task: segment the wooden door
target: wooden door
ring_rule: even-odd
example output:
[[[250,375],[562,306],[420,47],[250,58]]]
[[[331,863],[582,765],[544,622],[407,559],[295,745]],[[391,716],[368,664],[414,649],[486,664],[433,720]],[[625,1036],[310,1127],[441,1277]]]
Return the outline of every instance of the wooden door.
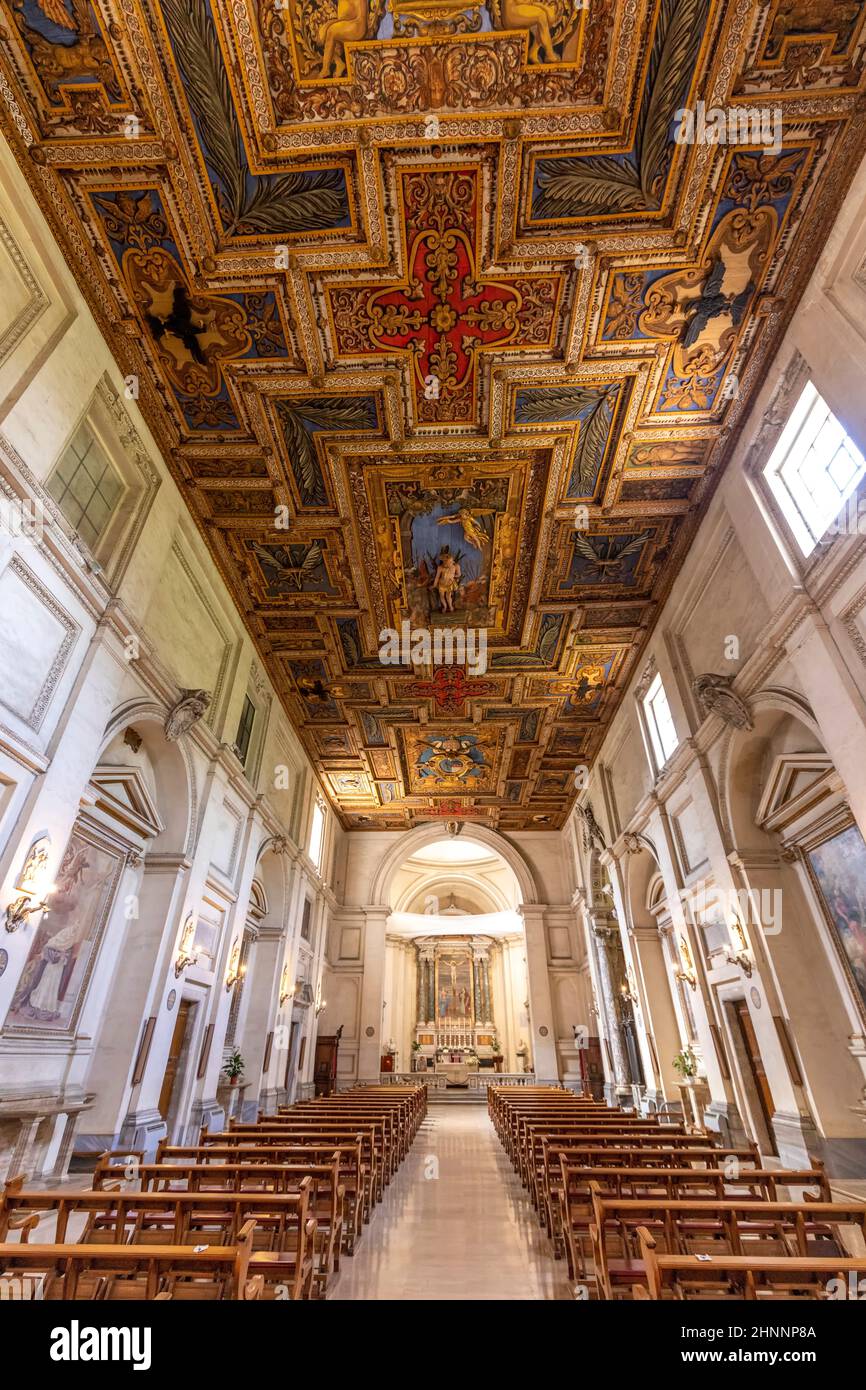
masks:
[[[338,1055],[339,1039],[337,1035],[321,1035],[317,1038],[314,1065],[314,1073],[315,1091],[317,1096],[330,1096],[336,1089],[337,1059]]]
[[[159,1100],[159,1111],[165,1121],[168,1117],[181,1060],[183,1055],[192,1004],[190,1000],[182,1000],[180,1003],[173,1033]]]
[[[754,1088],[761,1110],[768,1138],[773,1152],[777,1152],[772,1121],[772,1117],[775,1112],[775,1104],[759,1047],[753,1023],[745,999],[733,1001],[733,1008],[738,1024],[744,1051]]]

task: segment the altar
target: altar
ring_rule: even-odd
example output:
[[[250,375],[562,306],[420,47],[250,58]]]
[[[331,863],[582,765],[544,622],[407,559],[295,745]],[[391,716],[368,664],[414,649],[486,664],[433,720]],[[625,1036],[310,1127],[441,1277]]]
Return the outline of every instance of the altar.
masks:
[[[467,1057],[458,1053],[444,1056],[436,1061],[434,1073],[445,1076],[447,1086],[468,1086],[469,1075],[478,1071],[479,1067],[478,1057]]]
[[[417,1017],[415,1031],[415,1068],[433,1069],[436,1075],[444,1077],[446,1086],[468,1087],[470,1076],[478,1072],[481,1064],[489,1065],[499,1046],[493,1016],[490,957],[493,941],[485,937],[442,936],[415,939],[418,954],[417,977]]]

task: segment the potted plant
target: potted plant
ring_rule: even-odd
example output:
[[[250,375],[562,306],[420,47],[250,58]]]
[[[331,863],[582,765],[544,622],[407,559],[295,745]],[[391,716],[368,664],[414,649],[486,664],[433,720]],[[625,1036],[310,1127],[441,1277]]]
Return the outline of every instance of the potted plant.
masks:
[[[221,1070],[228,1077],[230,1086],[236,1086],[245,1069],[245,1063],[239,1049],[235,1048]]]
[[[697,1059],[690,1045],[677,1053],[673,1059],[672,1064],[674,1068],[684,1081],[692,1080],[697,1074]]]

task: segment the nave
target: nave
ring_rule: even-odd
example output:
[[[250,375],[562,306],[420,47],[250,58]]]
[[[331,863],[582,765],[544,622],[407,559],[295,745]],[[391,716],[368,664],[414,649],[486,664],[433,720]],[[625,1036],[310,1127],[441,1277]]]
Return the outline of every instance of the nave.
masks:
[[[431,1104],[409,1156],[373,1218],[354,1259],[345,1262],[330,1298],[334,1300],[561,1300],[573,1297],[564,1264],[551,1260],[549,1246],[527,1195],[502,1150],[485,1107],[479,1105]]]
[[[155,1164],[120,1150],[100,1157],[89,1188],[28,1186],[23,1175],[6,1182],[0,1201],[0,1277],[32,1298],[91,1302],[178,1301],[659,1301],[813,1302],[848,1298],[866,1274],[866,1204],[833,1188],[820,1161],[800,1170],[767,1164],[757,1145],[721,1146],[710,1134],[670,1117],[617,1110],[558,1086],[489,1086],[487,1113],[473,1103],[429,1103],[427,1085],[367,1087],[289,1107],[218,1132],[202,1131],[197,1146],[160,1145]]]

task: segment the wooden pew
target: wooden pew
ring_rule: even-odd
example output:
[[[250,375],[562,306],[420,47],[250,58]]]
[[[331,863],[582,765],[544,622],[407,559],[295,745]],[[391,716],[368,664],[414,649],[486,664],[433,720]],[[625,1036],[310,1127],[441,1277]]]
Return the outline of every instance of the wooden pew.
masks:
[[[545,1137],[557,1139],[563,1143],[595,1142],[612,1144],[647,1138],[658,1140],[661,1132],[657,1127],[621,1122],[616,1126],[608,1124],[600,1130],[593,1123],[587,1124],[543,1121],[530,1123],[521,1129],[516,1166],[524,1186],[531,1192],[535,1206],[539,1205],[538,1171],[543,1165],[543,1142]],[[665,1128],[664,1137],[669,1144],[687,1143],[695,1137],[684,1133],[680,1125]]]
[[[708,1298],[752,1301],[768,1299],[832,1299],[858,1296],[857,1291],[866,1272],[866,1256],[838,1258],[809,1255],[737,1255],[724,1252],[700,1258],[696,1255],[659,1254],[656,1240],[645,1227],[639,1227],[637,1231],[646,1283],[634,1285],[634,1298],[651,1300]]]
[[[364,1199],[362,1213],[363,1222],[369,1222],[372,1208],[381,1198],[383,1186],[380,1176],[380,1161],[372,1130],[354,1125],[350,1127],[330,1126],[302,1129],[286,1128],[279,1130],[213,1132],[202,1136],[202,1143],[197,1147],[225,1149],[233,1146],[244,1150],[244,1160],[249,1161],[255,1149],[265,1152],[301,1146],[318,1147],[327,1146],[332,1150],[360,1143],[362,1159]]]
[[[651,1201],[605,1198],[593,1190],[593,1219],[590,1230],[595,1279],[600,1298],[631,1297],[634,1284],[647,1282],[639,1248],[637,1227],[644,1227],[656,1242],[663,1242],[663,1254],[737,1254],[848,1257],[849,1251],[839,1228],[855,1226],[866,1239],[866,1203],[724,1200],[720,1201],[674,1200]],[[713,1283],[713,1272],[709,1269],[699,1282]]]
[[[693,1144],[659,1145],[653,1136],[624,1140],[621,1148],[613,1144],[584,1145],[582,1141],[577,1144],[556,1135],[542,1135],[542,1156],[537,1183],[540,1187],[540,1200],[543,1205],[543,1223],[554,1244],[556,1257],[566,1254],[561,1236],[562,1161],[566,1161],[574,1167],[602,1169],[669,1168],[694,1168],[698,1170],[709,1167],[726,1166],[733,1174],[745,1168],[761,1168],[761,1157],[755,1144],[742,1148],[722,1148],[707,1144],[699,1137],[694,1137]]]
[[[362,1156],[362,1139],[358,1136],[351,1142],[342,1141],[336,1146],[333,1142],[268,1145],[242,1144],[183,1146],[159,1145],[156,1161],[168,1164],[191,1163],[221,1167],[226,1164],[242,1164],[249,1167],[261,1165],[300,1165],[327,1162],[334,1154],[339,1157],[340,1184],[344,1189],[343,1241],[345,1254],[352,1255],[362,1232],[363,1222],[369,1219],[366,1209],[366,1195],[369,1191],[368,1175]],[[115,1170],[108,1166],[101,1174],[99,1167],[94,1178],[101,1178]]]
[[[329,1143],[334,1147],[353,1141],[360,1135],[368,1189],[366,1210],[364,1220],[368,1220],[373,1205],[382,1199],[387,1178],[388,1156],[385,1152],[381,1126],[351,1118],[344,1123],[317,1122],[293,1123],[279,1126],[257,1127],[241,1127],[234,1130],[201,1134],[200,1143],[206,1145],[250,1144],[272,1146],[288,1143]]]
[[[315,1243],[315,1279],[318,1295],[323,1296],[332,1273],[339,1271],[345,1207],[345,1188],[340,1182],[340,1154],[334,1151],[325,1162],[262,1164],[228,1163],[224,1164],[180,1163],[144,1164],[137,1170],[141,1191],[229,1192],[234,1193],[299,1193],[308,1181],[309,1187],[308,1213],[316,1218]]]
[[[571,1278],[584,1277],[589,1240],[589,1229],[594,1220],[593,1193],[605,1201],[625,1199],[653,1202],[680,1200],[710,1201],[715,1200],[790,1201],[789,1192],[779,1193],[780,1188],[811,1188],[813,1201],[832,1202],[830,1184],[822,1167],[810,1170],[771,1170],[743,1168],[736,1177],[727,1168],[618,1168],[614,1167],[592,1168],[571,1164],[565,1155],[560,1155],[561,1181],[558,1193],[560,1208],[558,1226]]]
[[[249,1274],[254,1229],[252,1221],[241,1228],[233,1245],[195,1247],[166,1244],[6,1244],[0,1243],[0,1277],[7,1281],[18,1279],[29,1281],[42,1278],[38,1296],[47,1301],[90,1301],[165,1300],[255,1300],[263,1297],[264,1277]]]
[[[331,1105],[327,1103],[292,1108],[290,1113],[270,1117],[265,1121],[260,1122],[260,1128],[273,1128],[277,1129],[319,1125],[372,1124],[376,1131],[376,1139],[384,1183],[388,1183],[397,1170],[405,1155],[406,1136],[400,1126],[399,1115],[396,1111],[361,1105],[355,1106]],[[232,1125],[232,1129],[244,1127]]]
[[[143,1248],[150,1244],[175,1248],[232,1246],[239,1243],[241,1230],[249,1234],[251,1253],[268,1257],[258,1260],[254,1274],[265,1274],[263,1297],[273,1296],[273,1283],[285,1284],[285,1297],[292,1301],[313,1296],[316,1218],[308,1216],[311,1180],[306,1177],[297,1193],[196,1192],[180,1191],[146,1192],[123,1192],[104,1189],[43,1191],[18,1189],[5,1193],[0,1201],[0,1234],[5,1242],[8,1232],[7,1219],[25,1214],[55,1215],[54,1246],[66,1244],[70,1220],[77,1215],[85,1218],[84,1229],[75,1244]]]

